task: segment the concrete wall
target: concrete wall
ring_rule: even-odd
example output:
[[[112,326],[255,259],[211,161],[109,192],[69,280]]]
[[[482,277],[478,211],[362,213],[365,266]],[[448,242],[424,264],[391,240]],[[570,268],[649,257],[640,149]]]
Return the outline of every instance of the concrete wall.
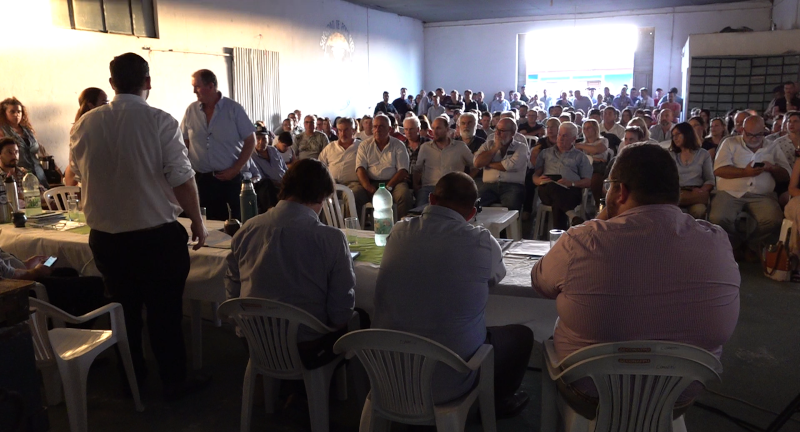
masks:
[[[0,82],[0,98],[15,95],[27,106],[39,139],[56,158],[59,165],[65,166],[68,150],[68,133],[78,107],[77,96],[87,86],[101,87],[113,96],[108,80],[108,63],[114,56],[128,51],[140,54],[150,62],[153,89],[148,100],[151,105],[164,109],[180,120],[188,104],[195,100],[190,83],[190,73],[200,68],[212,69],[219,77],[221,91],[228,96],[230,57],[223,56],[225,49],[236,46],[272,50],[280,53],[281,104],[284,114],[297,108],[304,112],[330,116],[371,113],[383,90],[389,90],[395,98],[401,86],[417,89],[422,84],[423,30],[420,21],[358,6],[339,0],[286,0],[267,2],[256,0],[159,0],[157,10],[159,39],[150,39],[57,28],[52,24],[50,0],[27,0],[0,3],[0,16],[6,17],[5,34],[14,36],[1,51],[5,64]],[[339,20],[346,25],[354,42],[352,61],[341,63],[324,60],[320,41],[331,20]],[[170,50],[188,52],[162,52]]]
[[[568,29],[561,35],[554,33],[553,38],[540,42],[562,44],[566,47],[563,55],[580,55],[580,51],[588,47],[606,51],[614,56],[614,26],[625,24],[655,28],[653,86],[667,89],[681,84],[681,50],[690,34],[716,32],[727,26],[735,27],[746,26],[758,31],[768,30],[770,25],[770,6],[768,2],[743,2],[737,3],[624,12],[625,13],[537,17],[529,17],[506,20],[486,20],[425,24],[425,53],[424,85],[426,89],[438,87],[481,90],[490,95],[498,91],[506,91],[515,86],[517,73],[517,35],[537,30]],[[603,26],[608,29],[608,35],[589,35],[580,33],[581,26]]]
[[[775,0],[774,3],[772,17],[777,29],[780,30],[788,30],[800,28],[800,0]]]

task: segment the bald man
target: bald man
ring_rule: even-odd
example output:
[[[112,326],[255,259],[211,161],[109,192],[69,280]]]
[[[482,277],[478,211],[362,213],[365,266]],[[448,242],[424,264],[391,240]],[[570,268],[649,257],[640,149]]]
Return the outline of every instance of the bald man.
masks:
[[[475,168],[483,169],[483,184],[480,190],[481,204],[485,206],[498,202],[503,206],[513,210],[521,211],[526,190],[524,185],[529,157],[529,150],[527,144],[515,141],[514,137],[517,132],[517,124],[512,118],[503,118],[498,123],[494,134],[475,152],[474,163]]]
[[[718,192],[713,200],[709,220],[726,230],[737,258],[755,262],[759,261],[761,245],[775,243],[778,237],[783,216],[775,191],[776,182],[788,182],[791,168],[784,154],[775,142],[765,140],[766,131],[763,119],[759,116],[749,116],[744,120],[742,135],[729,137],[720,144],[715,160],[714,173],[719,179],[717,184]],[[746,212],[757,222],[755,232],[740,233],[736,228],[737,215],[742,211]]]

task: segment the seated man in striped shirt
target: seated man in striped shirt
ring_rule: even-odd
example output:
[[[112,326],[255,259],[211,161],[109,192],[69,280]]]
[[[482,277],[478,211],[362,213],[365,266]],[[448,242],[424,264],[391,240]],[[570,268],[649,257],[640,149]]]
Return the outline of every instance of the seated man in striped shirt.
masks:
[[[596,219],[570,229],[533,268],[531,274],[533,288],[545,297],[557,300],[559,318],[553,337],[558,358],[562,359],[580,349],[593,344],[639,340],[659,340],[686,343],[708,350],[719,358],[724,343],[731,337],[738,319],[740,275],[726,232],[718,226],[683,213],[678,206],[680,191],[677,167],[668,152],[657,146],[639,143],[626,146],[617,157],[605,186],[607,206]],[[569,394],[596,399],[597,393],[592,384],[580,381],[563,393],[569,400]],[[687,402],[700,390],[693,384],[678,402]]]

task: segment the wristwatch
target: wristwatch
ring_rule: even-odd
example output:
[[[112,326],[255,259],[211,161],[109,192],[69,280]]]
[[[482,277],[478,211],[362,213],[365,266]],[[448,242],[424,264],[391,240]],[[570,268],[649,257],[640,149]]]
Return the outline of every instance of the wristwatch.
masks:
[[[387,186],[386,189],[390,192],[394,191],[393,190],[393,187],[391,186]]]

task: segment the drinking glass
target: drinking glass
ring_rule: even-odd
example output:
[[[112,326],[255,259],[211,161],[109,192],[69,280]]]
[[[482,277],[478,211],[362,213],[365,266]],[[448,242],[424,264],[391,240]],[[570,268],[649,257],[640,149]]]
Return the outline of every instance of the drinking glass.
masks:
[[[550,248],[552,248],[556,243],[565,231],[557,229],[553,229],[549,231]]]
[[[346,217],[345,220],[346,235],[347,239],[349,245],[357,245],[357,235],[356,231],[361,230],[360,226],[359,221],[357,217]]]
[[[201,218],[205,224],[207,221],[207,208],[205,207],[200,207]]]
[[[79,221],[79,199],[68,199],[67,201],[68,217],[69,221]]]

